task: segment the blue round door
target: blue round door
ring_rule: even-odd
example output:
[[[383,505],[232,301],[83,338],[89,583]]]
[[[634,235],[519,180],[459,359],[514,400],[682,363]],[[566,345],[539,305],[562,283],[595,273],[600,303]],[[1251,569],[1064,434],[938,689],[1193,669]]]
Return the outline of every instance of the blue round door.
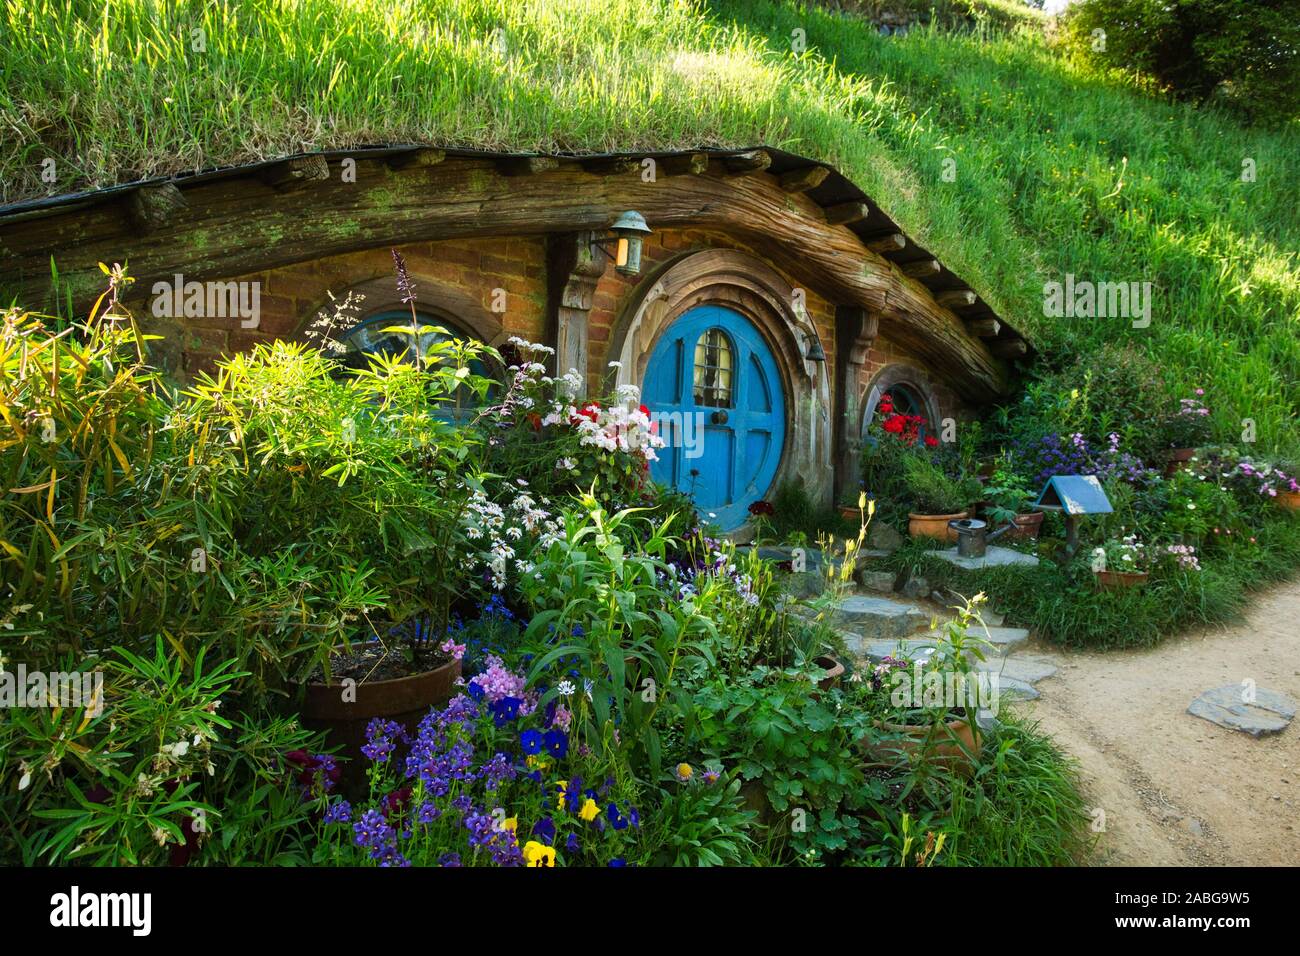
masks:
[[[665,443],[651,469],[652,478],[691,494],[699,510],[726,531],[736,528],[745,522],[749,506],[767,493],[775,476],[784,446],[786,404],[774,355],[756,327],[738,312],[717,306],[701,306],[682,314],[661,336],[651,356],[645,376],[643,401],[656,419]]]

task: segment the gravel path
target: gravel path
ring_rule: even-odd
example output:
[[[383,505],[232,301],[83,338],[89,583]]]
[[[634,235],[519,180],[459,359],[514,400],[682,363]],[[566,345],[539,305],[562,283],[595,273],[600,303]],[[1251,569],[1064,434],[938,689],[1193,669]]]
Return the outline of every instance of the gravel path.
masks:
[[[1257,685],[1300,700],[1300,582],[1293,581],[1257,596],[1243,624],[1170,638],[1151,651],[1065,652],[1034,641],[1024,649],[1058,664],[1058,673],[1040,683],[1041,699],[1020,706],[1080,762],[1085,797],[1105,814],[1094,861],[1097,865],[1300,865],[1300,718],[1280,733],[1256,739],[1185,713],[1189,703],[1206,689],[1253,679]]]

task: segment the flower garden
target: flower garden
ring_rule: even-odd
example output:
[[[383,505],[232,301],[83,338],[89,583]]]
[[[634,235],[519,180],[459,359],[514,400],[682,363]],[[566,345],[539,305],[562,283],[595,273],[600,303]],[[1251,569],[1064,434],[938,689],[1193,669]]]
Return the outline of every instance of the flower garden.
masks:
[[[1086,820],[1068,763],[1034,728],[1008,713],[997,732],[959,743],[949,727],[974,724],[973,709],[897,695],[897,660],[851,674],[826,669],[835,644],[828,601],[849,579],[876,509],[865,501],[856,533],[827,545],[825,594],[809,603],[789,595],[779,566],[710,533],[687,499],[647,480],[658,439],[631,392],[588,401],[545,371],[546,349],[515,339],[503,353],[451,339],[352,369],[325,350],[286,342],[234,357],[180,393],[148,368],[148,342],[118,299],[131,279],[113,268],[105,295],[82,325],[10,309],[3,325],[5,480],[10,488],[0,519],[9,602],[4,619],[6,670],[103,675],[82,706],[8,709],[0,726],[0,857],[28,865],[589,866],[1051,864],[1082,859]],[[976,602],[956,619],[935,672],[964,675],[978,656]],[[453,413],[461,390],[476,397],[472,416]],[[470,364],[500,366],[499,379],[474,374]]]

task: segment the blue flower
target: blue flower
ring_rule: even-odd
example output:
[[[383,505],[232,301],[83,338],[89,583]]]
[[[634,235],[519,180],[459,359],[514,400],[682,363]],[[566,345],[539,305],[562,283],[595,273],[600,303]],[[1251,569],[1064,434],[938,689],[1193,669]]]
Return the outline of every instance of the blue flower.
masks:
[[[543,744],[543,736],[540,731],[533,729],[523,731],[520,738],[522,752],[527,755],[533,755],[537,754],[541,751]]]
[[[475,681],[471,681],[468,685],[468,692],[471,698],[475,700],[481,700],[485,696],[485,692],[481,686]]]
[[[543,817],[533,826],[532,831],[533,835],[538,836],[547,846],[552,845],[556,834],[556,829],[551,817]]]
[[[626,867],[626,861],[620,857],[615,857],[610,860],[608,864],[609,867]]]
[[[544,736],[544,743],[547,750],[554,758],[561,759],[566,756],[569,744],[567,734],[557,729],[547,730]]]
[[[524,703],[521,698],[508,696],[502,698],[495,703],[491,705],[495,726],[500,727],[517,718],[520,706]]]
[[[579,840],[576,833],[570,832],[566,841],[565,847],[568,852],[576,852],[579,850],[580,846]]]
[[[616,832],[627,828],[629,821],[621,815],[615,802],[611,801],[607,807],[607,815]]]

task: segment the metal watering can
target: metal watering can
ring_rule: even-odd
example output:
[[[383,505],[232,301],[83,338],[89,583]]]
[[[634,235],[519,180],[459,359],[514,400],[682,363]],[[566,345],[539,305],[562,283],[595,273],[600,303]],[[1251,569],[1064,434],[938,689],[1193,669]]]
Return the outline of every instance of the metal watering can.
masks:
[[[989,534],[987,522],[979,519],[956,519],[948,523],[948,527],[956,534],[958,554],[963,557],[978,558],[985,556],[988,542],[992,541],[1016,527],[1013,521],[1003,527]]]

